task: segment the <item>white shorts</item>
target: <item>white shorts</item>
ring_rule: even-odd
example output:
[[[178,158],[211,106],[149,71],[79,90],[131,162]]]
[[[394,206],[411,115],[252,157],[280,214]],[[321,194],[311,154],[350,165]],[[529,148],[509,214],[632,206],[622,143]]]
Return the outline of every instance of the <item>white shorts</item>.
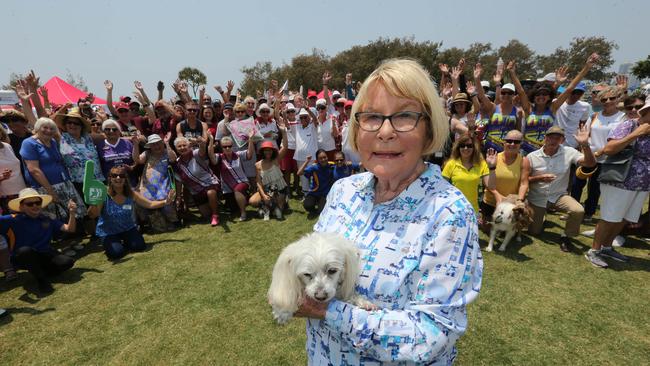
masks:
[[[649,192],[645,191],[632,191],[619,188],[605,184],[600,184],[601,196],[600,215],[602,220],[609,222],[616,223],[620,222],[624,219],[629,222],[634,223],[638,222],[643,206],[648,196]]]

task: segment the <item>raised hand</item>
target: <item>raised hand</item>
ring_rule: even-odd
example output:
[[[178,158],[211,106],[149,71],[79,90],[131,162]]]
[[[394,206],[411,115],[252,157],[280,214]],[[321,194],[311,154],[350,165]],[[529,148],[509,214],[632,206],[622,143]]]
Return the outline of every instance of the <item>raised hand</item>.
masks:
[[[16,93],[16,94],[23,102],[31,98],[32,94],[33,93],[29,93],[29,89],[26,84],[27,83],[23,80],[19,80],[18,79],[13,89]]]
[[[328,70],[323,74],[322,79],[322,81],[324,85],[328,84],[332,77]]]
[[[141,82],[136,80],[135,82],[134,80],[134,84],[135,88],[139,91],[142,91],[143,89],[142,83]]]
[[[30,89],[30,91],[35,92],[38,90],[39,86],[39,82],[40,78],[36,76],[34,71],[30,69],[30,72],[26,75],[25,80],[27,83]]]
[[[503,78],[503,69],[497,68],[497,69],[493,77],[493,81],[497,84],[500,84]]]
[[[595,52],[591,54],[586,62],[589,67],[593,67],[600,59],[600,56],[596,53]]]
[[[616,78],[616,84],[618,88],[622,90],[622,91],[627,90],[628,84],[628,77],[625,75],[617,75]]]
[[[515,72],[516,70],[516,65],[514,60],[510,60],[507,64],[506,66],[506,70],[510,72]]]
[[[87,102],[92,104],[94,102],[95,98],[94,94],[92,93],[88,93],[85,99],[86,99]]]
[[[467,81],[466,84],[466,89],[468,93],[469,94],[471,95],[475,93],[476,92],[476,88],[473,82],[471,81]]]
[[[457,66],[460,69],[461,73],[464,71],[465,64],[466,62],[464,58],[461,58],[458,63]]]
[[[453,80],[458,80],[462,72],[462,70],[461,68],[456,66],[457,67],[453,67],[451,72],[451,76]]]
[[[309,154],[306,158],[306,161],[311,161],[312,160],[312,156],[310,155]]]
[[[43,86],[38,89],[39,94],[44,98],[47,98],[48,96],[48,89],[44,86]]]
[[[164,89],[164,85],[163,81],[158,81],[157,86],[157,90],[159,91],[163,91]]]
[[[476,114],[474,113],[468,112],[466,115],[466,124],[467,126],[469,131],[472,132],[476,130]]]
[[[227,90],[231,91],[231,89],[232,91],[235,85],[234,81],[230,80],[227,83]]]
[[[104,83],[104,85],[107,91],[111,92],[113,89],[113,85],[112,81],[108,80],[105,80]]]
[[[182,93],[187,93],[188,91],[188,86],[186,82],[185,81],[181,81],[179,84],[179,91]]]
[[[489,148],[486,153],[486,157],[485,159],[488,166],[491,169],[495,168],[497,164],[497,152],[493,148]]]
[[[574,137],[578,145],[585,145],[588,143],[589,135],[589,129],[584,125],[582,125],[578,130],[576,134],[574,134]]]
[[[223,93],[223,89],[221,85],[217,85],[213,87],[216,91],[220,93],[220,94]]]
[[[442,92],[443,96],[450,96],[452,92],[453,88],[452,83],[448,82],[443,87],[443,88]]]
[[[205,85],[200,85],[198,91],[199,89],[199,93],[205,93],[206,89]]]
[[[474,78],[479,80],[482,74],[483,70],[481,63],[477,63],[474,68],[473,73]]]
[[[439,69],[440,70],[442,74],[449,74],[450,72],[448,65],[443,63],[439,63],[438,65]]]
[[[144,105],[145,103],[143,95],[138,91],[134,91],[133,94],[137,100],[138,100],[141,105]]]
[[[556,79],[556,83],[559,85],[564,83],[568,78],[568,67],[566,66],[562,66],[555,70]]]

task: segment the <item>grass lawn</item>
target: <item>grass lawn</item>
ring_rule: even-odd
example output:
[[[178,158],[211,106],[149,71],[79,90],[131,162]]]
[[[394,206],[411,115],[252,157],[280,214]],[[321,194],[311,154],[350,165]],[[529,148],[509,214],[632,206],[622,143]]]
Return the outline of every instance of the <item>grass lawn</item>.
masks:
[[[156,365],[160,364],[279,365],[306,364],[304,320],[296,319],[286,326],[274,325],[265,297],[272,267],[279,252],[285,245],[311,230],[314,220],[308,220],[298,201],[293,201],[294,212],[284,222],[253,220],[242,223],[229,222],[217,228],[197,223],[177,232],[145,237],[152,247],[144,253],[131,254],[118,263],[108,262],[98,246],[88,248],[73,269],[54,282],[55,292],[48,297],[39,297],[32,293],[35,286],[28,274],[21,272],[18,281],[0,285],[0,307],[8,308],[12,315],[0,320],[0,365],[33,364]],[[629,264],[614,263],[606,270],[593,268],[582,255],[591,241],[581,236],[576,254],[561,253],[556,243],[561,227],[557,216],[551,215],[545,232],[540,238],[525,237],[522,243],[512,242],[506,253],[484,253],[485,267],[482,295],[469,309],[470,327],[459,343],[458,365],[542,364],[589,365],[594,364],[635,365],[650,363],[650,245],[631,237],[620,251],[632,258]],[[481,233],[483,247],[487,238]]]

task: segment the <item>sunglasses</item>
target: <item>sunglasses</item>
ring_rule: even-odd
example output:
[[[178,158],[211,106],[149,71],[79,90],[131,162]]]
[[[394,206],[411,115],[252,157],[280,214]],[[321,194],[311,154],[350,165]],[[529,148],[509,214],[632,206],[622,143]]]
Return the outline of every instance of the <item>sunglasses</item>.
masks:
[[[508,91],[501,91],[501,93],[499,94],[504,95],[514,95],[514,92]]]
[[[104,130],[103,128],[104,132],[117,132],[120,130],[117,128],[104,128]]]
[[[270,112],[270,110],[263,110],[261,111],[260,112],[260,113],[265,114],[271,113]]]
[[[36,201],[28,201],[30,202],[23,201],[22,204],[27,207],[41,206],[42,205],[42,201],[40,200]]]
[[[602,98],[600,99],[601,103],[605,103],[609,101],[613,101],[617,99],[617,97],[613,96],[615,97],[610,97]]]
[[[513,144],[517,145],[521,143],[521,140],[509,139],[505,139],[504,142],[508,144]]]
[[[460,147],[458,148],[463,149],[473,149],[474,146],[471,144],[463,144],[458,146]]]
[[[198,112],[198,109],[193,109],[194,108],[190,109],[187,109],[187,112],[191,112],[195,113]]]
[[[126,174],[116,174],[114,173],[109,175],[111,176],[109,177],[113,178],[117,178],[124,179],[126,178]]]
[[[236,114],[242,114],[246,113],[246,111],[235,111]]]
[[[627,106],[624,108],[628,111],[637,110],[637,111],[641,109],[644,105],[645,104],[641,104],[637,105],[633,105]]]
[[[70,121],[66,122],[66,125],[68,125],[81,126],[82,124],[78,122],[74,121]]]
[[[317,110],[324,110],[327,108],[324,106],[319,106],[318,105]]]
[[[232,147],[232,145],[222,145],[222,148],[225,149],[231,149]]]
[[[338,163],[339,162],[343,162],[346,160],[342,159],[337,159],[334,161]]]

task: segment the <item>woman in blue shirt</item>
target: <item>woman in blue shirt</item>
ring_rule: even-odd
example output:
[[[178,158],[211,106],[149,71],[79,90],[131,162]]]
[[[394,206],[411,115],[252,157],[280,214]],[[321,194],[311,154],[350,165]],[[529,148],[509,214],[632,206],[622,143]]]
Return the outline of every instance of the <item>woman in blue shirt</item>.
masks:
[[[91,218],[99,217],[96,229],[96,234],[102,241],[106,256],[113,261],[126,255],[127,249],[134,251],[141,251],[145,249],[145,243],[142,234],[138,231],[135,219],[135,204],[139,205],[147,209],[159,209],[173,202],[175,195],[175,191],[171,190],[166,200],[152,201],[147,199],[140,193],[132,190],[127,180],[126,168],[120,166],[111,168],[108,177],[108,192],[105,203],[89,206],[88,213]]]
[[[303,206],[310,216],[321,212],[326,204],[326,198],[334,182],[334,167],[329,163],[327,153],[324,149],[318,149],[316,153],[317,163],[310,165],[312,157],[307,155],[307,160],[303,163],[298,172],[298,176],[304,175],[310,182],[310,189],[307,193],[304,199]]]

